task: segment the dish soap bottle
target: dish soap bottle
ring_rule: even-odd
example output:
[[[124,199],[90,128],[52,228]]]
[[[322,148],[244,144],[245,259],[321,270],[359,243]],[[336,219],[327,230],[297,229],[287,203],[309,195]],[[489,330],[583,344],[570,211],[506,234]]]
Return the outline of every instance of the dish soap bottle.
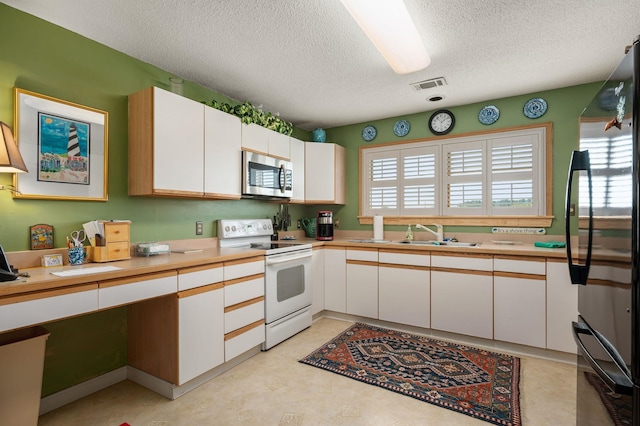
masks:
[[[413,241],[413,233],[411,228],[411,224],[410,226],[409,224],[405,235],[405,239],[410,242]]]

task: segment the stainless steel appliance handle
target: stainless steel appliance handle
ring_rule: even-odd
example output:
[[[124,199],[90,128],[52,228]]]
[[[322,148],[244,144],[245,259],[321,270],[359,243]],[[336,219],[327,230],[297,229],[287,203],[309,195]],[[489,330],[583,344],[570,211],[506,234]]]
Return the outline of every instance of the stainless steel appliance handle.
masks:
[[[580,351],[590,366],[613,392],[620,394],[633,395],[633,383],[630,378],[630,374],[622,358],[615,348],[600,334],[591,329],[587,324],[582,323],[572,322],[573,334]],[[593,336],[614,362],[620,373],[613,375],[604,370],[588,351],[580,336],[582,334]]]
[[[289,255],[275,256],[266,256],[265,261],[265,265],[272,265],[284,263],[293,261],[307,258],[312,256],[312,252],[310,250],[304,252],[300,254]]]
[[[591,259],[593,231],[592,184],[592,177],[590,165],[589,153],[587,149],[584,151],[573,151],[569,170],[566,190],[565,223],[566,248],[568,265],[572,284],[577,284],[586,285]],[[589,223],[588,238],[587,255],[585,265],[581,265],[573,264],[570,228],[571,230],[570,212],[572,192],[573,174],[578,171],[586,171],[588,178],[589,204]],[[579,218],[579,214],[576,210],[575,218]]]
[[[279,177],[279,187],[280,191],[284,193],[286,184],[286,176],[285,174],[286,172],[284,164],[280,164]]]

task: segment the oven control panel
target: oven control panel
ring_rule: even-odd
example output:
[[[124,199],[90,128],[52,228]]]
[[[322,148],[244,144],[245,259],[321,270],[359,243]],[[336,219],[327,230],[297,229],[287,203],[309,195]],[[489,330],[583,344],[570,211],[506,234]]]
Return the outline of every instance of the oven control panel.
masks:
[[[234,220],[217,220],[217,233],[219,239],[240,238],[264,236],[273,234],[273,226],[270,219],[238,219]]]

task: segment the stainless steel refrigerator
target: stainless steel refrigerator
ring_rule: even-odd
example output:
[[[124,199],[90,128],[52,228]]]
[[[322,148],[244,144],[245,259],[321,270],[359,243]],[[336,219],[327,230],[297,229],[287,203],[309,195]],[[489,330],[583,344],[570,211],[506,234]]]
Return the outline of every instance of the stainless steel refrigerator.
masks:
[[[578,285],[578,319],[571,325],[578,348],[577,371],[577,425],[640,425],[640,258],[639,215],[638,211],[640,155],[639,151],[640,99],[640,35],[627,50],[625,57],[580,116],[580,147],[573,154],[568,175],[565,214],[568,264],[572,283]]]

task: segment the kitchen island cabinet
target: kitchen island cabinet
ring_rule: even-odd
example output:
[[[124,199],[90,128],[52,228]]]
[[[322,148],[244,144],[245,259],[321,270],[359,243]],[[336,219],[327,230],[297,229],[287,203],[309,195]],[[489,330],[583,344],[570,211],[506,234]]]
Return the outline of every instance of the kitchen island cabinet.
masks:
[[[546,348],[546,264],[544,258],[533,258],[509,256],[494,256],[494,339],[542,348]]]
[[[431,291],[430,262],[430,255],[425,253],[401,251],[390,249],[380,249],[378,255],[379,313],[379,319],[397,323],[426,328],[430,328],[430,295]]]
[[[489,339],[493,339],[493,260],[491,255],[452,253],[444,255],[431,255],[431,327],[434,329]]]
[[[346,254],[346,277],[347,281],[346,304],[346,313],[376,319],[378,318],[378,249],[347,249]]]

